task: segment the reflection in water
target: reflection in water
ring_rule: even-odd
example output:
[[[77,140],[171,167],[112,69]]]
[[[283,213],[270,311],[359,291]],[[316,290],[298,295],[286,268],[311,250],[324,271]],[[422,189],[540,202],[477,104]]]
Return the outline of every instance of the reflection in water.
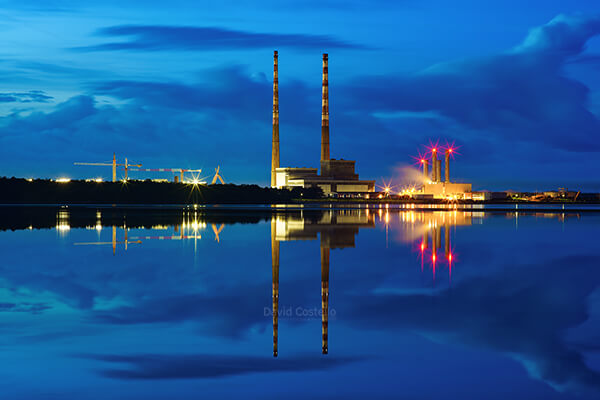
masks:
[[[193,250],[197,251],[197,240],[202,238],[200,231],[206,228],[207,224],[201,220],[197,212],[184,211],[180,222],[173,225],[174,235],[149,235],[128,237],[129,230],[125,218],[121,226],[112,225],[112,238],[111,242],[103,242],[99,241],[93,242],[78,242],[73,244],[78,245],[112,245],[113,255],[116,254],[117,244],[124,244],[124,250],[127,251],[129,244],[141,244],[143,240],[176,240],[193,239],[195,245]],[[57,223],[56,228],[60,233],[70,229],[69,220],[69,210],[61,210],[57,215]],[[220,242],[220,237],[219,235],[224,228],[225,224],[221,224],[218,228],[216,223],[212,223],[211,226],[215,236],[215,241]],[[95,226],[86,226],[87,229],[96,229],[99,233],[102,229],[102,215],[100,211],[97,211],[97,221]],[[153,230],[168,230],[170,225],[163,225],[159,224],[149,227]],[[120,240],[117,239],[117,228],[123,229],[124,239]]]
[[[328,396],[326,382],[344,382],[345,395],[360,391],[367,381],[378,381],[372,397],[385,397],[390,391],[407,389],[397,373],[421,377],[445,369],[448,379],[439,385],[428,385],[426,378],[409,382],[425,392],[423,398],[434,398],[447,392],[462,393],[508,378],[518,398],[595,399],[600,391],[597,351],[600,274],[595,238],[599,215],[537,212],[435,211],[376,209],[248,212],[235,210],[152,209],[54,207],[0,212],[0,221],[5,249],[0,267],[3,349],[8,363],[25,367],[2,371],[20,392],[5,394],[5,398],[39,398],[26,392],[34,364],[59,348],[62,354],[86,354],[85,360],[53,353],[58,375],[71,377],[73,372],[90,386],[106,385],[114,391],[136,387],[154,390],[164,384],[168,389],[186,387],[196,394],[200,378],[212,383],[230,382],[221,392],[250,383],[263,387],[302,385],[308,398],[315,392]],[[334,329],[332,353],[326,357],[318,354],[318,322],[310,317],[282,326],[282,335],[296,347],[289,351],[285,340],[278,343],[278,321],[289,314],[279,300],[279,271],[281,246],[283,300],[318,308],[316,259],[321,266],[321,330],[322,354],[329,354],[329,321]],[[202,241],[202,268],[191,268],[191,246],[176,246],[174,241],[191,238]],[[72,248],[65,238],[75,241],[99,240],[87,243],[108,246],[100,252]],[[268,299],[268,232],[270,228],[272,298]],[[447,287],[431,287],[431,276],[445,283],[445,267],[452,284]],[[590,390],[592,395],[575,397],[574,391]],[[70,386],[73,380],[57,380],[57,385]],[[148,240],[163,241],[160,247],[147,245]],[[271,317],[260,312],[272,304]],[[44,391],[51,391],[46,379],[40,383]],[[351,248],[336,257],[334,249]],[[150,379],[162,380],[160,385],[147,384]],[[272,356],[268,322],[272,324]],[[122,252],[135,243],[135,252]],[[86,268],[80,268],[80,259],[86,259]],[[329,303],[330,283],[334,302]],[[29,230],[14,234],[10,229]],[[306,258],[306,248],[315,253]],[[251,380],[238,375],[253,374]],[[343,358],[361,361],[349,363]]]
[[[272,285],[273,315],[273,356],[278,357],[278,321],[280,241],[315,240],[320,236],[321,288],[322,353],[328,355],[328,333],[330,249],[340,249],[350,247],[355,247],[355,236],[361,227],[375,227],[373,215],[369,215],[368,210],[344,210],[323,212],[305,217],[303,213],[299,215],[289,214],[276,215],[271,218],[271,226],[272,272],[273,281]]]
[[[69,215],[69,211],[67,210],[59,210],[56,215],[56,229],[59,234],[63,235],[68,231],[70,230]]]

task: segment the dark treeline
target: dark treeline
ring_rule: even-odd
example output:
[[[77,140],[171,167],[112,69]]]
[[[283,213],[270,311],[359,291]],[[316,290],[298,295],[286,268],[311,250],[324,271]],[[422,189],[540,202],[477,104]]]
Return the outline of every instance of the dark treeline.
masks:
[[[25,179],[11,178],[0,178],[0,204],[259,204],[290,203],[300,199],[316,199],[322,197],[322,191],[318,189],[308,189],[294,188],[293,190],[265,188],[255,185],[193,185],[181,183],[167,183],[147,181],[109,182],[88,182],[79,180],[63,183],[47,180],[37,180],[29,181]]]

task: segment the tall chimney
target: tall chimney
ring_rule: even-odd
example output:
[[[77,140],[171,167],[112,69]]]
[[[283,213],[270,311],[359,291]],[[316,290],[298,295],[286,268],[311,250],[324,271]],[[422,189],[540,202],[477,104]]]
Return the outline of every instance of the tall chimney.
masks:
[[[274,50],[274,63],[273,86],[273,122],[272,145],[272,154],[271,177],[271,187],[276,187],[276,170],[280,165],[279,131],[279,108],[278,85],[278,52]]]
[[[428,161],[427,159],[423,159],[422,161],[423,165],[423,173],[426,180],[427,181],[429,179],[428,174],[429,176],[428,165]]]
[[[439,160],[436,160],[436,166],[437,170],[436,172],[437,182],[441,182],[442,179],[441,174],[441,160],[437,159]]]
[[[321,161],[330,159],[330,152],[329,129],[329,107],[328,84],[328,54],[324,52],[323,57],[323,63],[322,86],[322,128],[321,151]]]
[[[445,153],[445,181],[446,183],[450,183],[449,177],[450,173],[450,166],[449,162],[450,158],[450,151],[448,148]]]

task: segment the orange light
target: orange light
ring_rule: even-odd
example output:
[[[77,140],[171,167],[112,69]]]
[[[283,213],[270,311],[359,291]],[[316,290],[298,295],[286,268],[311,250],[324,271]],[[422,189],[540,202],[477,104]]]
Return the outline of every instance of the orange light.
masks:
[[[421,243],[420,249],[421,247],[421,252],[423,252],[425,247],[424,243]]]
[[[432,260],[435,264],[436,259],[436,255],[434,254],[432,254]]]

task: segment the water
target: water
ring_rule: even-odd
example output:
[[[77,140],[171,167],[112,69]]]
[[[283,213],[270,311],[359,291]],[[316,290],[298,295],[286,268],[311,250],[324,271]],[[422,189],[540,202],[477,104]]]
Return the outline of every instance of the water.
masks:
[[[5,399],[102,399],[111,398],[160,399],[176,394],[176,398],[428,398],[503,399],[507,398],[596,399],[600,396],[600,260],[597,249],[600,213],[577,211],[435,211],[400,209],[282,209],[225,207],[195,208],[0,207],[0,318],[0,392]]]

